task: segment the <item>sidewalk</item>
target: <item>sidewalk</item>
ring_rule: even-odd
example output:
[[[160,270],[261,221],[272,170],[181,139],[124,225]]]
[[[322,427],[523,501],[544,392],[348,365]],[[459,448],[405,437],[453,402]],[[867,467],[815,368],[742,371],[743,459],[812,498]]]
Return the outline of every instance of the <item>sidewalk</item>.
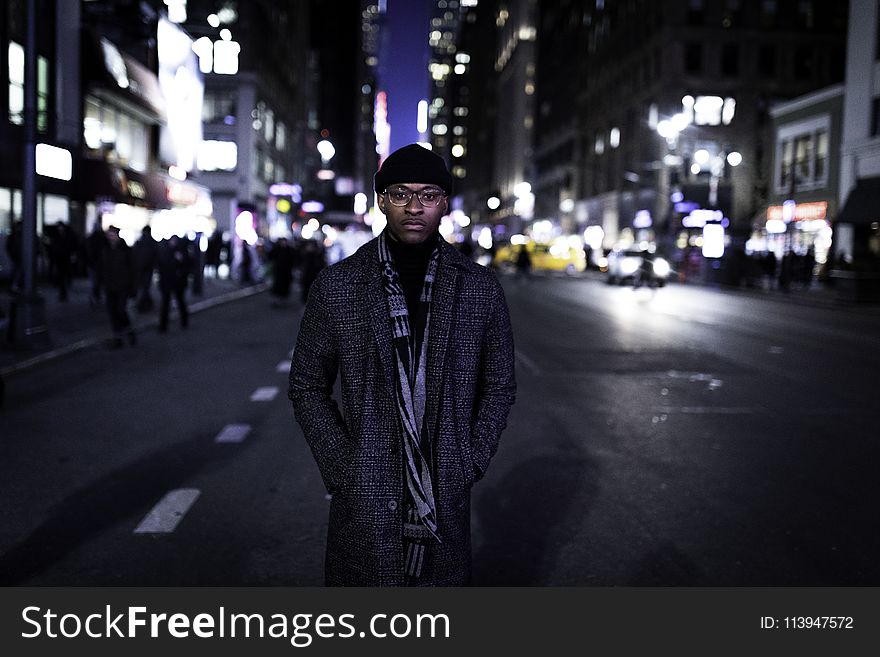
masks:
[[[0,306],[4,315],[0,320],[4,328],[0,337],[0,377],[13,373],[102,342],[109,342],[112,336],[108,312],[103,302],[92,307],[89,299],[90,283],[86,278],[78,278],[72,283],[67,302],[59,302],[57,289],[43,284],[39,289],[39,294],[45,299],[45,313],[50,345],[42,348],[21,348],[6,342],[5,323],[8,319],[12,296],[7,289],[0,292]],[[196,313],[216,305],[262,292],[267,286],[262,283],[244,287],[236,281],[205,278],[203,286],[203,294],[196,296],[188,289],[187,298],[189,313]],[[158,304],[161,297],[155,285],[152,292],[156,305],[155,310],[142,314],[137,312],[132,301],[129,305],[129,314],[134,330],[138,333],[158,326]],[[172,301],[171,322],[176,318],[175,305]]]

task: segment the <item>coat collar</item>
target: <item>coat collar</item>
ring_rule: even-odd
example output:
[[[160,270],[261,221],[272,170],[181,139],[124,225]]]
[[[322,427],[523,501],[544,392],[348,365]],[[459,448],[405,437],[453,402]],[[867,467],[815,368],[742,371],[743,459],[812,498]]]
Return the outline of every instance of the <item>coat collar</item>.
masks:
[[[474,264],[442,239],[440,259],[434,286],[426,368],[428,401],[426,412],[428,427],[435,428],[443,371],[453,313],[453,305],[460,275]],[[379,263],[377,240],[371,240],[351,257],[359,260],[348,281],[365,285],[365,298],[372,330],[375,337],[388,390],[394,394],[394,352],[391,329]]]
[[[347,279],[351,283],[375,283],[376,279],[381,279],[381,272],[378,255],[378,238],[371,240],[358,249],[351,257],[353,265]],[[444,239],[441,243],[441,251],[438,272],[438,278],[442,269],[447,268],[453,268],[459,270],[466,270],[474,264],[462,255]]]

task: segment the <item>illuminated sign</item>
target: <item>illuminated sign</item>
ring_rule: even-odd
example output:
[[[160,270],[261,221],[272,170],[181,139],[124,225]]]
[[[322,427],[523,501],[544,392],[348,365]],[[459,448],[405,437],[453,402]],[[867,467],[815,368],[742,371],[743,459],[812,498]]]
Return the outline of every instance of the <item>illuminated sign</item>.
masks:
[[[724,239],[725,231],[721,224],[714,223],[710,224],[706,224],[703,229],[703,238],[702,255],[707,258],[719,258],[723,256],[724,252]]]
[[[177,182],[176,183],[166,184],[166,198],[173,203],[185,205],[193,205],[198,201],[199,195],[198,190],[192,186]]]
[[[687,228],[703,227],[710,222],[721,222],[723,219],[723,212],[719,210],[696,209],[682,219],[682,225]]]
[[[141,182],[132,180],[127,180],[127,188],[129,193],[133,198],[142,199],[146,199],[146,188]]]
[[[675,202],[674,207],[675,212],[685,214],[689,213],[695,210],[699,209],[699,204],[695,202],[687,201],[678,201],[680,202]]]
[[[302,204],[301,208],[304,212],[309,213],[318,213],[323,212],[324,208],[323,204],[317,201],[307,201]]]
[[[798,203],[794,205],[794,216],[789,220],[800,221],[822,220],[826,219],[828,203],[824,201],[816,202]],[[787,208],[781,204],[767,207],[767,222],[776,220],[781,221],[785,220],[787,212]]]
[[[300,185],[288,183],[274,183],[269,188],[269,194],[275,196],[289,196],[293,202],[297,203],[301,201],[301,197],[302,189]]]
[[[647,210],[639,210],[635,215],[633,222],[633,226],[638,229],[647,228],[652,225],[652,218],[650,212]]]
[[[66,181],[71,180],[72,174],[72,157],[71,152],[65,149],[42,143],[38,143],[35,148],[35,172],[40,175]]]
[[[376,136],[376,151],[380,156],[380,163],[390,153],[390,125],[387,120],[388,116],[387,109],[387,95],[385,91],[381,91],[376,94],[374,112],[374,133]]]

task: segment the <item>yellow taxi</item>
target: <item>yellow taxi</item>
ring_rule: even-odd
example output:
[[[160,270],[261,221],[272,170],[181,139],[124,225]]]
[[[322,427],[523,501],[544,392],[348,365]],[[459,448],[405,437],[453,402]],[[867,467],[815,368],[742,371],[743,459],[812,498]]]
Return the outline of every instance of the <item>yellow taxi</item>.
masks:
[[[518,244],[506,244],[497,249],[493,262],[495,266],[503,270],[513,271],[516,266],[517,257],[521,248],[525,248],[530,257],[532,271],[558,271],[572,274],[585,271],[587,265],[585,252],[582,245],[575,236],[564,236],[553,239],[549,242],[537,242],[530,239],[526,239]]]

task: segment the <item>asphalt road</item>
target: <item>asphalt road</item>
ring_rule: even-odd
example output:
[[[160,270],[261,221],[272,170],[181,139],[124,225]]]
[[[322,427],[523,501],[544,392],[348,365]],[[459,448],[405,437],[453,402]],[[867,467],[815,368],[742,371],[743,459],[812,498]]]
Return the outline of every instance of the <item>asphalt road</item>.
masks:
[[[808,306],[711,289],[672,286],[656,291],[611,287],[590,279],[543,278],[525,281],[504,280],[516,335],[518,397],[498,454],[485,479],[476,486],[473,522],[475,585],[851,586],[880,584],[875,408],[880,315],[874,311]],[[142,334],[138,347],[116,351],[95,347],[11,376],[0,424],[0,583],[22,585],[321,585],[328,500],[286,398],[287,361],[297,332],[299,305],[273,309],[266,293],[197,313],[189,330]]]

